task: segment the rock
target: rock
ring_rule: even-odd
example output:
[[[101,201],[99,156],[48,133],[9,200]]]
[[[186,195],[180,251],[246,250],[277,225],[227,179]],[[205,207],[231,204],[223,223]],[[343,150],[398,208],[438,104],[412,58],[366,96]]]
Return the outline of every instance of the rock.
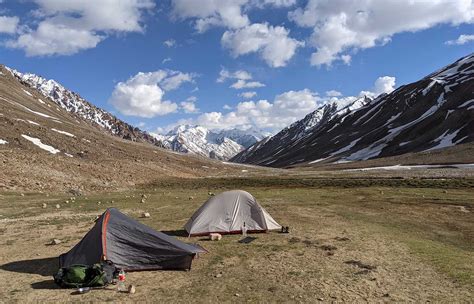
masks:
[[[147,212],[143,212],[142,214],[142,218],[149,218],[152,216]]]
[[[62,243],[62,241],[58,239],[53,239],[50,243],[50,245],[57,245]]]
[[[239,293],[235,293],[234,296],[239,297],[240,297],[240,294]]]
[[[191,196],[187,199],[192,200],[195,198],[192,196]]]
[[[23,193],[19,194],[23,197],[26,195]]]
[[[60,209],[61,208],[60,204],[56,204],[55,208],[56,206],[56,209]]]
[[[449,192],[447,190],[443,190],[443,193],[447,194]]]
[[[208,195],[210,196],[214,196],[216,195],[212,192],[208,192]]]
[[[147,195],[146,194],[142,194],[141,198],[142,196],[142,199],[146,199],[147,197]]]
[[[69,200],[67,200],[63,203],[68,204],[69,204]]]
[[[101,205],[101,201],[99,201],[98,200],[97,205]]]
[[[43,203],[42,206],[43,209],[47,208],[47,204],[45,203]]]
[[[128,293],[133,294],[137,293],[136,292],[136,287],[134,285],[130,285],[128,288]]]
[[[143,197],[140,202],[143,203],[145,203],[145,199]]]
[[[385,293],[384,295],[383,293],[383,297],[389,297],[390,296],[389,293]]]
[[[210,233],[209,238],[209,240],[214,241],[220,241],[222,239],[222,235],[218,233]]]
[[[320,298],[322,297],[316,299],[319,301],[324,301],[324,298]]]
[[[109,203],[114,204],[116,202],[113,200]]]
[[[219,273],[215,275],[215,278],[218,278],[222,277],[222,273]]]

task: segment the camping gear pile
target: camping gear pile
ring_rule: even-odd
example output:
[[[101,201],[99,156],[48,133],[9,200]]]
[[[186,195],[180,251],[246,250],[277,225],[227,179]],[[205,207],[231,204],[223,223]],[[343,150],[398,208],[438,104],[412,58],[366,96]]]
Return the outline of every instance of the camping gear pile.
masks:
[[[124,271],[162,270],[190,270],[192,262],[196,255],[208,252],[198,245],[185,243],[173,237],[153,229],[125,215],[115,208],[109,208],[97,219],[92,229],[68,252],[59,256],[60,269],[54,277],[56,283],[63,288],[79,288],[105,286],[117,280]],[[244,191],[236,190],[224,192],[212,197],[199,208],[185,225],[186,230],[190,236],[194,236],[232,234],[265,232],[282,228],[258,203],[252,195]]]

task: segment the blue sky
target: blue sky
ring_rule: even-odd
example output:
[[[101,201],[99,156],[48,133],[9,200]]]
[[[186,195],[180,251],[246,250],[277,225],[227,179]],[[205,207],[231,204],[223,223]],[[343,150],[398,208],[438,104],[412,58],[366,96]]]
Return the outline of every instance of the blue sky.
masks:
[[[200,124],[212,128],[256,128],[274,132],[302,117],[330,99],[355,99],[363,93],[374,96],[416,80],[453,61],[472,52],[474,48],[474,3],[465,0],[427,1],[396,0],[391,1],[347,0],[172,0],[168,1],[138,0],[72,0],[68,1],[50,0],[11,1],[0,1],[0,63],[24,72],[30,72],[54,79],[98,106],[104,108],[126,121],[154,133],[180,123]]]

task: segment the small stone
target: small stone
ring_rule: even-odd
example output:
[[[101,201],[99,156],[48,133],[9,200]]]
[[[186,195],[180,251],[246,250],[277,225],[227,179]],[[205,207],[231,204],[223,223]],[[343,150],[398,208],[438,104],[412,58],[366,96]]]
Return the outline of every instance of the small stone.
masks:
[[[128,288],[128,293],[133,294],[137,293],[136,292],[136,287],[134,285],[130,285]]]
[[[222,277],[222,273],[219,273],[214,276],[217,278],[218,278]]]
[[[101,201],[99,201],[98,200],[97,205],[101,205]]]
[[[385,293],[384,295],[383,293],[383,297],[389,297],[390,296],[389,293]]]
[[[320,298],[322,297],[316,299],[319,301],[324,301],[324,298]]]
[[[47,204],[45,203],[43,203],[42,206],[43,209],[47,208]]]
[[[63,203],[68,204],[69,204],[69,200],[67,200]]]
[[[187,199],[192,200],[195,198],[192,196],[191,196]]]
[[[210,196],[214,196],[215,194],[212,192],[208,192],[209,197]]]
[[[116,202],[113,200],[112,199],[111,204],[114,204]]]
[[[143,203],[145,203],[145,199],[143,197],[140,202]]]
[[[142,194],[142,196],[140,196],[144,199],[148,198],[147,197],[147,195],[146,194]]]
[[[58,239],[53,239],[50,244],[51,245],[57,245],[62,243],[62,241]]]
[[[56,206],[56,209],[60,209],[61,208],[60,204],[56,204],[55,208]]]
[[[240,294],[239,293],[235,293],[234,296],[239,297],[240,297]]]
[[[26,195],[23,193],[19,194],[23,197]]]
[[[449,192],[447,190],[443,190],[443,193],[447,194]]]
[[[209,238],[209,240],[214,241],[220,241],[222,239],[222,235],[218,233],[210,233]]]
[[[150,218],[151,216],[148,212],[144,212],[143,214],[142,212],[142,218]]]

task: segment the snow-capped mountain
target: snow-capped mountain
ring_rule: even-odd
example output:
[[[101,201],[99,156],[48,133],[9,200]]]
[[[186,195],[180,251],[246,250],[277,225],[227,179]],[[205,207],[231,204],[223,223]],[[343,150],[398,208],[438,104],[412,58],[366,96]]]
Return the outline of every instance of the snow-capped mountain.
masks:
[[[258,143],[234,157],[231,161],[279,167],[286,167],[303,163],[311,164],[322,163],[346,162],[398,155],[414,152],[428,151],[474,141],[474,54],[470,54],[416,82],[401,87],[389,94],[382,95],[373,100],[366,99],[357,101],[352,105],[337,111],[331,109],[334,105],[329,104],[310,114],[302,120],[285,129],[264,143]],[[337,113],[324,119],[324,113]]]
[[[106,111],[95,106],[74,92],[69,90],[54,80],[50,79],[49,80],[37,75],[29,73],[23,73],[10,68],[4,67],[9,71],[26,86],[36,90],[45,97],[53,101],[60,107],[85,121],[103,129],[112,134],[128,140],[148,142],[155,145],[162,145],[152,136],[143,131],[124,122]]]
[[[216,159],[227,160],[241,151],[259,141],[264,137],[261,132],[254,130],[243,131],[235,129],[229,130],[213,131],[201,126],[181,125],[176,127],[165,135],[155,135],[156,138],[161,141],[164,147],[178,152],[191,153]]]
[[[265,165],[265,160],[271,161],[285,149],[290,149],[296,146],[307,137],[311,135],[318,127],[327,123],[337,117],[342,116],[363,106],[369,103],[371,100],[368,96],[363,96],[358,98],[351,98],[332,100],[307,115],[302,119],[292,124],[273,136],[264,139],[238,154],[231,160],[237,162],[245,162],[256,157],[261,158]]]

